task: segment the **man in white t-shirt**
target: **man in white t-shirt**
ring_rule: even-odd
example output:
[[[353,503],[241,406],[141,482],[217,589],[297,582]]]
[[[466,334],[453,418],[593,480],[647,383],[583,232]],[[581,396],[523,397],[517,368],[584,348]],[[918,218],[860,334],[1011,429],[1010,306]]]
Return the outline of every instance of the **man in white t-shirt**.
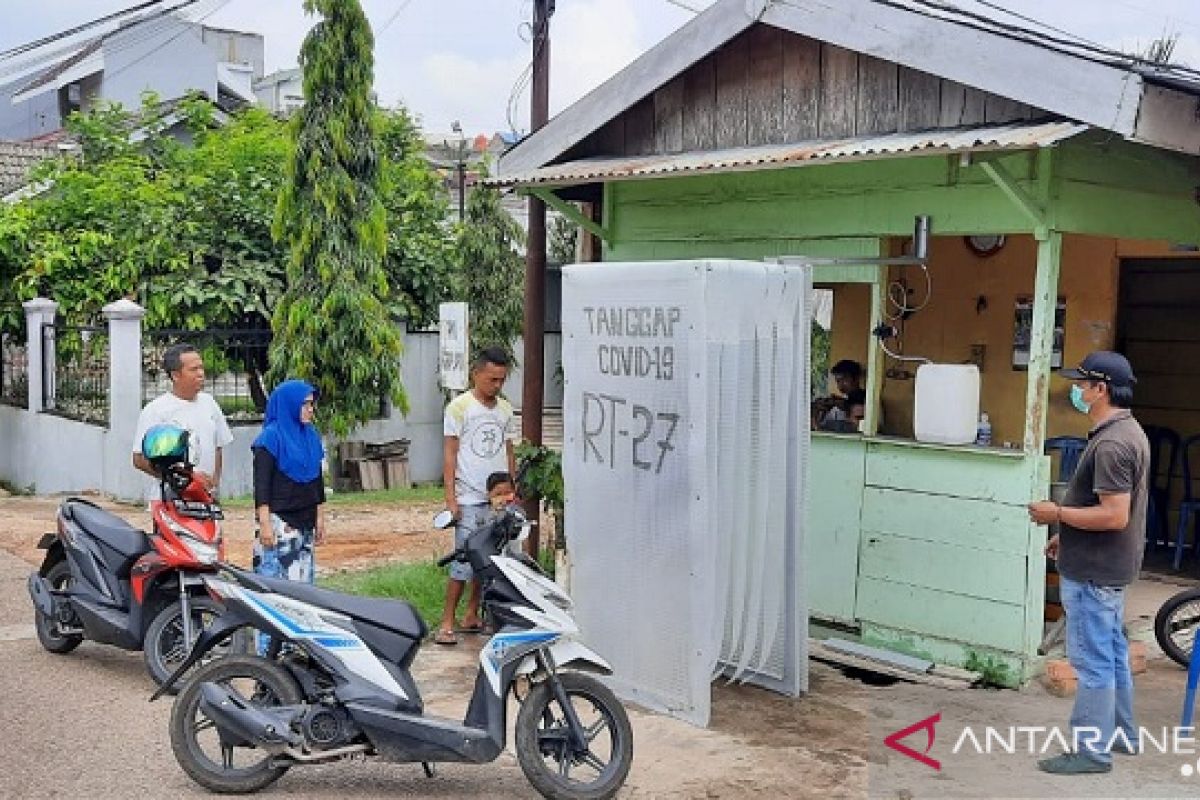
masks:
[[[487,480],[493,473],[506,472],[516,475],[513,443],[516,433],[513,408],[500,394],[508,374],[510,360],[501,348],[486,348],[472,364],[471,375],[472,388],[449,402],[444,415],[444,479],[446,504],[456,518],[455,547],[461,547],[474,529],[487,520],[489,509]],[[451,564],[443,616],[435,640],[439,644],[456,644],[455,616],[465,583],[470,581],[471,589],[463,619],[463,631],[482,632],[483,624],[479,615],[480,585],[473,575],[470,565],[456,561]]]
[[[147,404],[140,413],[133,448],[133,466],[155,479],[147,488],[147,499],[157,499],[159,478],[141,451],[142,440],[149,428],[161,424],[174,424],[189,431],[189,447],[196,474],[211,492],[217,493],[222,469],[222,450],[234,440],[223,412],[212,395],[204,392],[205,375],[202,357],[193,345],[175,344],[164,353],[163,366],[172,381],[172,390]]]

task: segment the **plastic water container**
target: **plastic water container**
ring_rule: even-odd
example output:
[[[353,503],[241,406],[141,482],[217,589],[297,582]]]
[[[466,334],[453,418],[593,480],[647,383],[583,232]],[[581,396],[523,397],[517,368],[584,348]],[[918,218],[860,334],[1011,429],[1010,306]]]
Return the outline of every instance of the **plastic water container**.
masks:
[[[915,384],[914,430],[917,441],[947,444],[973,444],[978,432],[980,397],[980,375],[976,365],[938,364],[924,364],[917,369]]]
[[[989,416],[986,412],[981,412],[980,415],[975,444],[979,446],[990,447],[992,444],[992,427]]]

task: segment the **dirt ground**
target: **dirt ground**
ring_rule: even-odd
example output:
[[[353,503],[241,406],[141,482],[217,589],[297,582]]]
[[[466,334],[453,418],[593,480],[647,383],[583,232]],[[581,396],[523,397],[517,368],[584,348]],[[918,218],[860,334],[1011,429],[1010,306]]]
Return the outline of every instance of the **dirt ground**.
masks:
[[[324,571],[352,570],[392,561],[410,561],[444,555],[450,540],[450,534],[431,528],[432,517],[442,508],[439,503],[398,506],[394,504],[380,505],[330,506],[328,512],[328,541],[318,551],[318,565]],[[0,499],[0,548],[32,563],[41,559],[36,546],[42,534],[54,530],[56,511],[62,497],[7,496]],[[227,508],[224,526],[228,560],[242,566],[249,566],[253,531],[252,511],[248,508]],[[98,496],[87,496],[89,500],[127,520],[136,527],[147,529],[150,523],[149,513],[141,506],[119,504]]]

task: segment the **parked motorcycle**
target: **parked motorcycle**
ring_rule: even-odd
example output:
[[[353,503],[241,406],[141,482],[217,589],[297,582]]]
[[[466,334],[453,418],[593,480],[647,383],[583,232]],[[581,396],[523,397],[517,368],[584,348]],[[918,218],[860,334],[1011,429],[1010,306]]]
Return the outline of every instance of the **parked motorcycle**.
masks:
[[[40,569],[29,577],[28,586],[35,610],[35,629],[41,645],[51,653],[68,654],[86,639],[130,650],[142,650],[149,675],[160,685],[182,663],[201,629],[219,612],[219,605],[205,594],[201,575],[215,572],[224,554],[220,508],[188,463],[188,432],[173,425],[151,427],[144,438],[142,451],[160,477],[159,498],[150,504],[154,527],[150,536],[87,500],[72,497],[63,502],[57,514],[57,532],[44,535],[37,546],[47,552]],[[234,645],[244,647],[244,636]]]
[[[1189,665],[1191,656],[1200,624],[1200,589],[1193,588],[1182,591],[1169,598],[1160,608],[1156,615],[1154,626],[1156,640],[1166,655],[1186,669]]]
[[[252,627],[272,635],[266,655],[234,655],[203,665],[183,684],[169,719],[172,749],[182,769],[196,782],[215,792],[240,793],[263,790],[293,766],[371,755],[390,762],[421,763],[430,777],[437,762],[489,763],[505,748],[507,699],[511,691],[521,704],[514,729],[517,759],[528,780],[544,797],[565,800],[612,797],[624,783],[632,760],[632,732],[626,712],[609,688],[586,672],[612,674],[609,664],[576,639],[579,630],[571,615],[572,602],[527,556],[507,554],[507,543],[527,537],[531,524],[514,508],[472,533],[462,548],[440,560],[469,562],[483,585],[482,608],[498,630],[483,648],[473,693],[463,722],[428,716],[410,669],[428,629],[409,603],[340,594],[301,583],[263,577],[232,568],[202,579],[211,595],[224,609],[202,634],[185,662],[154,695],[155,700],[210,649],[240,629]],[[448,510],[434,520],[438,528],[453,525]]]

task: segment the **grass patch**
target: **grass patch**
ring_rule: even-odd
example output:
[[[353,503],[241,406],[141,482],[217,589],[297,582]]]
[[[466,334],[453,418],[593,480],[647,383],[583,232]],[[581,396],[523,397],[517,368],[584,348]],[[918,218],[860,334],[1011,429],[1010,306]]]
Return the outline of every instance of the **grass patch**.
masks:
[[[332,506],[354,507],[364,505],[385,504],[413,505],[444,502],[444,493],[441,483],[418,484],[408,489],[393,489],[365,492],[339,492],[328,496],[328,504]],[[237,497],[222,499],[220,505],[230,508],[252,508],[253,498],[250,494]]]
[[[19,487],[12,483],[6,480],[0,479],[0,489],[12,496],[31,496],[36,494],[36,487],[33,483],[25,487]]]
[[[417,504],[444,502],[444,490],[440,483],[420,484],[407,489],[391,489],[368,492],[342,492],[331,495],[327,501],[332,505],[350,506],[380,503]]]
[[[319,580],[320,585],[333,590],[358,595],[403,600],[412,604],[431,629],[436,629],[440,619],[444,602],[447,573],[446,569],[439,567],[432,561],[387,565],[363,571],[338,574]]]

